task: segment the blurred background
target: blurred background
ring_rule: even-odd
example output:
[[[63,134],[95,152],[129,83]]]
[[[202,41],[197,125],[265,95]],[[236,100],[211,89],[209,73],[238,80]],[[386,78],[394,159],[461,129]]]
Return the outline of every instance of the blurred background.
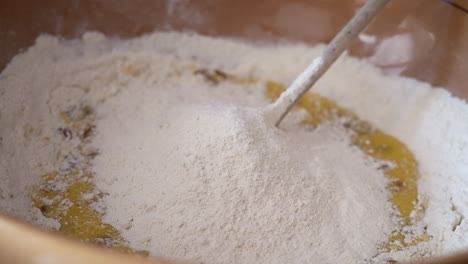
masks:
[[[330,41],[333,36],[366,0],[192,0],[33,0],[1,0],[0,5],[0,69],[3,69],[15,54],[33,44],[38,34],[45,33],[71,38],[79,37],[85,31],[99,31],[109,36],[123,38],[138,36],[155,30],[172,31],[192,31],[207,35],[239,38],[254,42],[282,43],[287,42],[305,42],[311,44]],[[468,98],[468,9],[468,0],[393,0],[386,8],[350,48],[350,53],[368,60],[390,74],[399,74],[416,78],[438,86],[446,87],[459,97]]]

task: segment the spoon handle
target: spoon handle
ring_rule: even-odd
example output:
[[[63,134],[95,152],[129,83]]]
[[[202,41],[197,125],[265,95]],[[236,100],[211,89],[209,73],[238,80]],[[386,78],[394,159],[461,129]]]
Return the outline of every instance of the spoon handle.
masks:
[[[299,75],[289,87],[273,104],[269,106],[272,113],[277,126],[296,103],[313,85],[327,70],[343,52],[354,38],[366,27],[375,16],[390,0],[368,0],[362,8],[358,12],[333,39],[329,44],[325,50],[320,56],[313,60],[311,64]]]

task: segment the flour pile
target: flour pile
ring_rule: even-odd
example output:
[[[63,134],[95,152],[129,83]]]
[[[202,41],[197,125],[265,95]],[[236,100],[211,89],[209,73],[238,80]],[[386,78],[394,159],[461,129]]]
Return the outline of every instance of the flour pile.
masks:
[[[138,248],[145,248],[159,255],[196,260],[201,262],[230,263],[235,259],[238,263],[270,262],[274,263],[319,261],[330,262],[332,258],[347,259],[359,259],[361,255],[371,256],[375,254],[377,245],[384,242],[392,227],[390,212],[383,173],[377,170],[378,165],[368,160],[359,149],[350,147],[349,137],[343,132],[324,127],[314,131],[294,131],[283,132],[264,120],[258,110],[243,110],[236,107],[195,105],[191,106],[176,105],[155,117],[152,104],[143,104],[138,117],[125,119],[125,128],[137,134],[108,133],[121,129],[122,119],[134,105],[122,102],[101,124],[100,135],[97,140],[103,153],[95,162],[96,173],[101,176],[97,182],[110,194],[105,200],[109,206],[107,220],[124,229],[123,234]],[[365,218],[373,220],[371,226],[359,223]],[[352,239],[347,238],[347,234],[354,234]]]
[[[257,47],[234,41],[180,33],[157,33],[126,41],[107,39],[98,33],[86,33],[81,40],[65,41],[44,35],[25,53],[16,57],[0,77],[0,140],[1,156],[0,177],[8,183],[0,189],[0,210],[57,229],[57,224],[32,207],[26,190],[38,180],[30,177],[58,167],[53,158],[58,151],[66,152],[77,138],[61,144],[51,136],[60,122],[55,114],[78,105],[91,105],[96,126],[91,145],[99,154],[92,160],[93,184],[105,193],[100,205],[106,222],[117,228],[132,248],[147,250],[153,255],[202,263],[370,263],[392,259],[403,260],[411,257],[446,253],[468,247],[468,176],[468,105],[445,91],[411,79],[386,76],[366,62],[343,55],[313,89],[351,110],[380,129],[402,140],[418,158],[420,175],[418,182],[419,199],[425,210],[417,226],[426,229],[431,239],[396,252],[385,252],[383,246],[399,221],[389,200],[388,181],[381,169],[383,164],[370,158],[352,144],[352,133],[339,121],[314,127],[301,125],[307,114],[299,110],[289,114],[279,130],[259,110],[271,101],[265,96],[265,82],[270,79],[288,85],[323,48],[300,45]]]

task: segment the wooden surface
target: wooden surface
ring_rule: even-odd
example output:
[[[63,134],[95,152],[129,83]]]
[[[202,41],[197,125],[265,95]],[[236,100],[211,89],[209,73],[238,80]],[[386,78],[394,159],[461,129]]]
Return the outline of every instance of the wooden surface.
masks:
[[[5,216],[0,215],[0,263],[11,264],[177,264],[174,262],[164,261],[132,256],[107,250],[103,250],[89,245],[66,239],[56,234],[50,234]]]
[[[456,254],[455,254],[451,256],[442,257],[424,261],[415,262],[409,264],[467,264],[468,262],[468,252],[464,252]]]

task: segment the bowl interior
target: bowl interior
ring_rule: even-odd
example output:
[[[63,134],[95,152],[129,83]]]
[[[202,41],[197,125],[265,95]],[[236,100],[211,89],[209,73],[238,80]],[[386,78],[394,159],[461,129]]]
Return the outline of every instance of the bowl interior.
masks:
[[[259,0],[254,2],[246,0],[232,1],[226,0],[172,1],[118,0],[114,1],[94,0],[72,0],[68,1],[52,0],[37,1],[29,0],[5,0],[0,5],[0,40],[3,44],[0,53],[0,69],[3,69],[10,59],[19,51],[31,45],[39,34],[46,33],[62,36],[66,38],[74,38],[89,30],[99,31],[111,36],[126,38],[140,35],[156,30],[177,30],[192,31],[208,35],[241,38],[249,41],[272,42],[304,42],[310,44],[321,42],[328,42],[362,4],[363,0],[293,0],[289,1],[273,0]],[[350,49],[352,55],[367,59],[387,72],[412,77],[446,88],[459,97],[468,98],[468,89],[464,84],[468,82],[468,75],[464,74],[468,65],[468,34],[462,34],[468,27],[468,0],[412,0],[393,0],[369,27],[363,35],[355,41]]]

